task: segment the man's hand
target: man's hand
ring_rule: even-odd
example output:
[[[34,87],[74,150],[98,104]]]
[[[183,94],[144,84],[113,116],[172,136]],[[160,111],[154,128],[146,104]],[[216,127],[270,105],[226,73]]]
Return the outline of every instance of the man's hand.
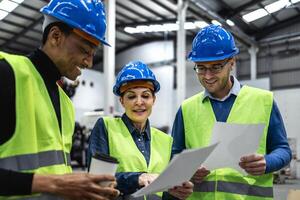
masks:
[[[260,175],[265,174],[266,166],[266,161],[263,155],[257,154],[252,154],[248,155],[241,157],[239,164],[241,168],[243,168],[248,174],[253,175]]]
[[[140,175],[138,180],[139,182],[139,186],[146,186],[150,184],[152,182],[158,177],[158,174],[156,174],[144,173]]]
[[[188,181],[184,182],[181,186],[176,186],[168,190],[169,194],[170,194],[175,197],[181,200],[185,200],[187,198],[192,194],[194,185],[192,182]]]
[[[56,175],[41,175],[35,174],[33,179],[32,188],[32,193],[49,193],[55,195],[60,196],[66,199],[79,200],[83,200],[87,199],[92,200],[110,200],[114,199],[119,195],[119,191],[113,188],[116,186],[115,178],[110,175],[96,175],[84,173],[74,173],[76,174]],[[103,187],[98,184],[104,181],[111,181],[112,183],[107,187]]]
[[[201,183],[206,176],[211,172],[203,166],[200,166],[197,170],[196,172],[191,179],[192,182],[197,184]]]

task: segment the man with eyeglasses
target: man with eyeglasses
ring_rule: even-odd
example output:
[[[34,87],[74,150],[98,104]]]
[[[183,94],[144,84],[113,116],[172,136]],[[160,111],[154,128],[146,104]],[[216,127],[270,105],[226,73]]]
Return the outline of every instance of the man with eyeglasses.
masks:
[[[235,45],[234,39],[230,32],[220,26],[214,25],[209,25],[199,31],[192,43],[192,49],[187,58],[195,63],[194,69],[201,84],[206,90],[189,98],[184,101],[178,111],[173,126],[172,135],[174,139],[172,153],[175,154],[179,153],[184,149],[203,147],[208,145],[209,143],[213,126],[216,121],[232,123],[251,124],[264,123],[266,126],[257,153],[241,157],[239,165],[249,174],[246,176],[230,168],[224,168],[211,171],[204,166],[200,166],[192,178],[194,185],[194,192],[189,199],[201,199],[208,200],[221,199],[240,200],[244,199],[251,200],[273,199],[272,172],[280,169],[287,165],[291,159],[291,151],[287,141],[286,131],[278,108],[274,100],[271,92],[243,85],[233,76],[230,73],[236,64],[236,60],[235,56],[239,53],[239,49]]]

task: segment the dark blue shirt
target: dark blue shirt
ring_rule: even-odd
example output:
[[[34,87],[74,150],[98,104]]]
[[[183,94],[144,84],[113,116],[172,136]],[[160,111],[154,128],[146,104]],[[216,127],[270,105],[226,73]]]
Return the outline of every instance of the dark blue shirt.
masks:
[[[286,133],[283,121],[279,110],[274,100],[270,118],[267,136],[267,142],[266,146],[267,150],[267,154],[265,155],[266,165],[266,174],[280,169],[289,163],[291,159],[291,151],[287,141]],[[172,155],[179,153],[186,148],[185,144],[184,129],[184,125],[181,106],[178,111],[173,125],[172,134],[174,140],[173,142]],[[226,122],[231,109],[236,98],[236,95],[232,94],[228,98],[223,101],[221,101],[207,97],[203,100],[205,101],[209,100],[211,102],[215,116],[217,121],[222,122]]]
[[[149,120],[147,120],[145,130],[142,132],[135,128],[131,121],[126,114],[123,113],[122,120],[130,132],[135,143],[138,148],[143,155],[148,166],[150,158],[150,144],[151,140],[150,133],[150,125]],[[97,152],[100,153],[109,154],[109,148],[107,131],[102,117],[96,123],[93,129],[89,140],[88,157],[89,162],[92,155]],[[116,174],[117,184],[117,188],[124,194],[130,194],[134,192],[140,188],[138,182],[138,177],[144,172],[121,172]]]

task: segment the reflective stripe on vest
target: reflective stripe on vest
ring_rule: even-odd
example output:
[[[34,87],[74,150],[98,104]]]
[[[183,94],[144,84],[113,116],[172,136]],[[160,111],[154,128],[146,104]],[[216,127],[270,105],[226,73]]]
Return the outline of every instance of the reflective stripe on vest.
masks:
[[[245,199],[250,200],[267,199],[271,199],[272,183],[272,173],[259,176],[245,176],[232,168],[222,168],[220,169],[214,170],[206,177],[204,181],[209,181],[202,189],[198,188],[198,192],[195,192],[187,199],[192,200],[204,199],[202,200],[227,199],[236,200]],[[273,95],[271,92],[251,87],[245,85],[241,89],[231,109],[226,122],[228,123],[245,124],[265,124],[264,132],[261,138],[257,153],[262,154],[266,154],[266,139],[273,102]],[[185,142],[186,148],[197,148],[206,146],[210,144],[212,130],[213,126],[216,121],[215,115],[209,99],[203,99],[203,92],[202,92],[184,101],[182,105],[182,111],[184,126]],[[232,189],[233,183],[236,183],[236,187],[241,185],[241,194]],[[216,186],[220,182],[221,184],[226,183],[222,188],[224,191],[220,192]],[[267,191],[260,192],[263,188],[268,188]],[[245,192],[248,188],[252,192]],[[216,181],[217,184],[210,183]],[[263,192],[263,196],[259,195]]]
[[[252,196],[264,197],[268,197],[272,198],[273,196],[273,188],[271,187],[265,187],[255,186],[247,184],[233,182],[217,181],[219,182],[213,181],[203,181],[202,183],[194,185],[194,191],[197,192],[214,192],[215,190],[221,192],[233,193],[238,194]]]
[[[137,147],[130,133],[121,118],[116,118],[104,117],[103,119],[108,133],[109,149],[110,155],[118,159],[119,163],[118,167],[117,172],[140,172],[157,173],[161,173],[169,163],[171,153],[172,141],[172,137],[161,131],[157,129],[151,127],[150,134],[151,138],[150,147],[150,159],[148,167],[144,157]],[[154,200],[158,198],[160,199],[162,198],[156,195],[151,195],[151,200]],[[132,198],[126,196],[125,198]]]
[[[108,133],[109,149],[110,155],[118,159],[119,163],[118,167],[117,172],[138,172],[159,173],[163,171],[168,164],[170,159],[172,143],[172,138],[168,135],[162,132],[157,129],[151,127],[151,131],[150,135],[151,139],[150,146],[150,159],[148,167],[144,157],[137,147],[130,133],[121,118],[116,118],[104,117],[103,119]]]
[[[17,171],[33,170],[42,167],[61,164],[67,163],[68,166],[70,166],[70,154],[66,154],[66,156],[67,160],[65,161],[64,151],[47,151],[45,152],[41,152],[34,154],[29,154],[14,156],[9,157],[0,159],[0,168],[12,170]]]
[[[120,197],[116,200],[161,200],[162,198],[160,196],[153,194],[149,195],[146,195],[146,197],[143,196],[134,198],[132,196],[128,195],[121,197]]]
[[[71,101],[62,89],[58,86],[61,117],[61,126],[60,128],[53,105],[43,79],[31,61],[27,57],[5,53],[0,51],[0,59],[5,59],[9,64],[13,71],[15,79],[15,89],[16,123],[13,135],[8,141],[0,145],[0,165],[6,169],[24,172],[29,172],[41,174],[62,174],[71,173],[69,153],[71,149],[73,132],[75,123],[74,116],[74,109]],[[28,196],[9,196],[4,197],[0,196],[0,200],[5,199],[23,199],[25,198],[32,199]],[[32,195],[33,199],[37,195]]]

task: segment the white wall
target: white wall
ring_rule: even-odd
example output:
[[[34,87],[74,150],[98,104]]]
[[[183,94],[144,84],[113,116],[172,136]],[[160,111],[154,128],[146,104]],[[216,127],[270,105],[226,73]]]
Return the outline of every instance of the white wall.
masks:
[[[204,90],[199,81],[197,75],[193,69],[194,65],[192,62],[186,62],[186,94],[186,98],[190,97]]]
[[[174,58],[174,54],[173,41],[156,41],[158,42],[153,42],[149,43],[136,47],[130,49],[117,55],[116,60],[116,68],[120,68],[126,64],[131,61],[138,60],[140,60],[146,63],[152,63],[159,62],[167,60],[171,60]]]
[[[259,78],[261,79],[251,80],[241,80],[240,83],[244,85],[248,85],[254,87],[267,90],[270,90],[270,79],[268,78]]]
[[[79,77],[80,83],[78,87],[76,88],[76,92],[72,100],[74,104],[76,115],[76,121],[80,121],[82,116],[84,112],[88,111],[92,111],[96,109],[103,108],[104,104],[104,96],[103,98],[104,90],[104,74],[93,70],[89,70],[87,69],[82,71],[82,75]],[[93,83],[93,87],[91,87],[90,83]],[[82,81],[84,81],[85,85],[82,84]]]
[[[288,137],[291,138],[296,138],[297,142],[297,157],[299,161],[300,157],[300,102],[300,89],[289,89],[285,90],[278,90],[274,91],[274,96],[276,103],[277,103],[283,118]],[[300,177],[300,164],[298,161],[297,163],[297,176]]]

